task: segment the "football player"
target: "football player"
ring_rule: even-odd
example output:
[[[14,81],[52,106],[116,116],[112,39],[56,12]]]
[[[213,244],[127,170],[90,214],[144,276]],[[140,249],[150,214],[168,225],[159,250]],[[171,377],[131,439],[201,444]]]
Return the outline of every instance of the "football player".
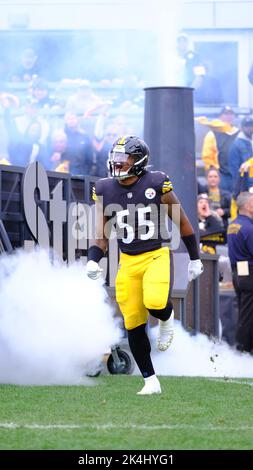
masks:
[[[128,338],[130,349],[144,379],[144,387],[137,393],[141,395],[161,393],[160,383],[155,373],[150,355],[151,349],[150,344],[146,331],[146,325],[149,313],[154,317],[158,319],[159,327],[157,346],[159,350],[164,351],[170,346],[173,336],[173,307],[170,296],[173,272],[169,247],[164,245],[164,235],[161,229],[161,207],[167,207],[168,215],[172,218],[172,204],[180,204],[173,190],[172,182],[164,172],[147,170],[150,153],[147,143],[135,136],[125,136],[117,140],[113,145],[109,155],[109,167],[110,177],[98,180],[95,186],[95,195],[97,216],[96,223],[97,232],[95,244],[88,249],[87,275],[92,279],[97,279],[101,274],[102,270],[98,264],[107,250],[111,227],[115,227],[120,253],[120,262],[116,280],[116,299],[124,318],[125,327],[128,332]],[[203,270],[203,266],[199,257],[199,250],[194,231],[182,207],[180,205],[180,233],[189,253],[190,259],[188,270],[189,281],[199,276]]]

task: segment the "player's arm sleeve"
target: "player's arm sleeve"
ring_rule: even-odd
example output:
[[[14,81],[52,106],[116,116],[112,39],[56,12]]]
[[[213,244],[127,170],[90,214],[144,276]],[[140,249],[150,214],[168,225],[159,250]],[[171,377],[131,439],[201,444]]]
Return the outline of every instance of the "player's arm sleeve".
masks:
[[[206,135],[203,142],[202,153],[202,159],[205,165],[206,170],[210,168],[210,167],[214,167],[217,169],[219,169],[218,153],[217,144],[216,140],[215,135],[212,131],[209,131]]]
[[[163,195],[161,199],[162,203],[167,205],[168,214],[172,221],[178,228],[180,232],[181,237],[186,247],[189,254],[191,260],[199,259],[200,255],[199,252],[199,248],[193,228],[181,205],[179,200],[173,190]]]
[[[194,233],[193,227],[192,226],[181,204],[174,191],[169,191],[171,192],[167,192],[162,196],[161,201],[162,203],[167,205],[168,215],[176,224],[180,230],[181,237],[190,235]],[[175,215],[176,213],[176,217],[175,219]],[[174,207],[174,212],[173,210]]]

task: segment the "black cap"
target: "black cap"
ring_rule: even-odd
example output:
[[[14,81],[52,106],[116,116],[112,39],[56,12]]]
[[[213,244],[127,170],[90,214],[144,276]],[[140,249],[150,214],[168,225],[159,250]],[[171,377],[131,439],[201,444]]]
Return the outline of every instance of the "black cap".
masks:
[[[241,126],[244,127],[252,127],[253,125],[253,117],[249,116],[247,116],[243,118],[241,122]]]
[[[220,114],[220,115],[225,114],[235,114],[234,110],[229,106],[225,106],[221,109]]]

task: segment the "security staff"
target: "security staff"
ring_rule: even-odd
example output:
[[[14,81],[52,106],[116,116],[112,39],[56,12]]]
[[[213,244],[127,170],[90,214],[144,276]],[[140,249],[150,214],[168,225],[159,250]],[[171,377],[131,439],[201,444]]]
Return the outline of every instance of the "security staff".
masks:
[[[243,192],[237,197],[238,217],[229,224],[227,235],[229,256],[231,264],[233,276],[233,283],[238,301],[239,315],[236,334],[237,350],[253,353],[253,194],[249,192]]]
[[[159,320],[159,330],[157,344],[159,350],[164,351],[169,347],[173,336],[173,308],[170,297],[172,273],[172,265],[170,261],[170,252],[168,246],[163,246],[165,238],[161,232],[161,219],[160,210],[167,206],[167,213],[171,218],[173,204],[179,204],[169,177],[164,172],[147,170],[150,151],[146,143],[135,136],[126,136],[118,139],[113,145],[109,157],[110,178],[100,179],[96,184],[96,207],[101,216],[96,222],[97,229],[101,230],[97,235],[96,244],[90,247],[88,252],[87,275],[92,279],[96,279],[101,272],[98,263],[104,255],[108,245],[108,235],[107,228],[110,221],[115,228],[119,247],[121,252],[119,269],[116,280],[116,299],[124,316],[125,326],[128,331],[129,346],[145,382],[143,389],[137,393],[141,395],[161,393],[160,383],[155,374],[150,355],[150,344],[145,328],[149,313]],[[199,257],[199,250],[193,229],[181,206],[180,215],[180,233],[190,255],[190,262],[188,268],[188,276],[190,282],[202,273],[203,267]]]

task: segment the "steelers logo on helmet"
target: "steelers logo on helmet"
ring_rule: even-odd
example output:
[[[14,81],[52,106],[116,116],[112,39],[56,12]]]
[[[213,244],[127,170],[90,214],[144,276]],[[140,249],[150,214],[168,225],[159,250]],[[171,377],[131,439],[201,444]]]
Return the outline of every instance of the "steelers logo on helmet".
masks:
[[[147,166],[150,153],[149,149],[146,143],[142,140],[136,136],[128,135],[118,139],[113,145],[111,150],[109,154],[108,166],[109,168],[110,176],[119,180],[129,178],[135,176],[140,176],[145,170]]]

